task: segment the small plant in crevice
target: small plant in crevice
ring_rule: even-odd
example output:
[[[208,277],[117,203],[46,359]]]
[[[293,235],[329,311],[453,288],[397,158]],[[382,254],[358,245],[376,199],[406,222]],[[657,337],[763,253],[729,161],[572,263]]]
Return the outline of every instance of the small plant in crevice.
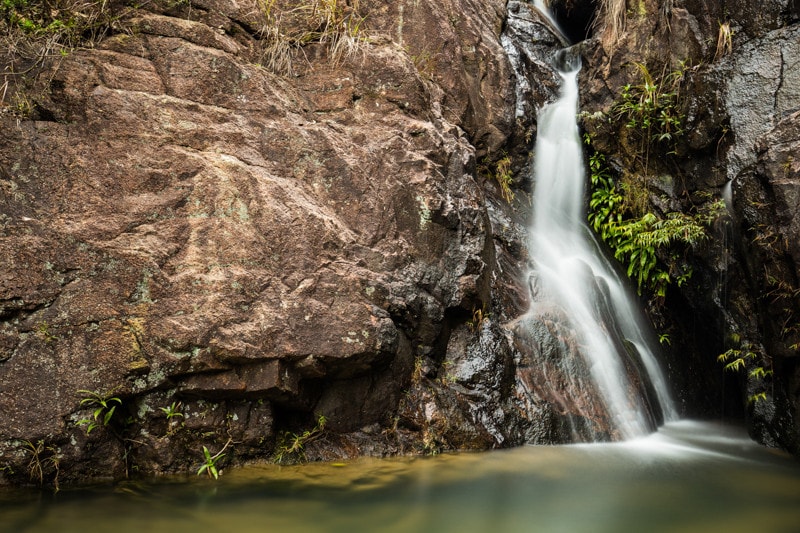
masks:
[[[53,342],[58,338],[53,332],[50,325],[45,320],[36,326],[36,332],[45,342],[49,344]]]
[[[414,359],[414,363],[411,380],[415,383],[419,383],[425,374],[425,366],[424,357],[421,355],[417,355]]]
[[[508,155],[504,155],[495,165],[495,171],[493,174],[495,180],[500,187],[501,195],[506,202],[511,203],[514,199],[514,193],[510,187],[514,184],[511,166],[511,160]]]
[[[197,475],[199,476],[206,472],[209,478],[218,479],[221,473],[217,465],[218,462],[225,457],[225,451],[231,443],[233,441],[229,438],[225,444],[217,453],[212,455],[211,453],[205,445],[203,447],[203,463],[197,471]]]
[[[165,407],[159,407],[159,410],[164,414],[167,424],[165,437],[173,435],[186,425],[179,419],[184,419],[185,415],[180,411],[181,403],[174,400],[171,404]]]
[[[327,421],[325,415],[319,415],[316,424],[312,429],[303,431],[302,433],[294,433],[286,431],[279,436],[274,455],[274,461],[280,464],[287,460],[294,462],[306,460],[305,449],[307,444],[319,438],[324,432]]]
[[[426,427],[423,431],[421,442],[422,444],[422,454],[428,456],[434,456],[439,454],[444,450],[446,446],[443,438],[439,435],[437,431],[430,427]]]
[[[508,203],[512,203],[515,197],[512,187],[514,183],[512,167],[512,160],[508,154],[503,153],[500,159],[493,163],[488,158],[484,158],[482,163],[478,168],[478,172],[483,175],[496,182],[499,188],[501,197]]]
[[[418,74],[423,78],[427,80],[433,80],[436,73],[437,58],[440,54],[433,54],[428,50],[424,48],[414,55],[407,47],[405,49],[416,69]]]
[[[456,383],[458,379],[457,375],[451,372],[452,362],[450,361],[444,361],[441,365],[440,370],[438,376],[438,381],[441,385],[446,386]]]
[[[113,396],[114,392],[101,393],[96,391],[80,390],[77,393],[83,396],[80,402],[81,407],[93,409],[91,418],[80,419],[76,424],[81,427],[86,426],[86,434],[89,435],[91,431],[98,427],[107,427],[114,418],[117,408],[123,404],[119,397]]]
[[[183,413],[179,411],[180,407],[180,402],[173,401],[169,406],[159,408],[165,415],[167,420],[171,420],[172,418],[179,417],[184,417]]]
[[[730,26],[730,22],[720,23],[719,24],[718,36],[714,58],[715,61],[723,57],[732,53],[732,42],[733,32]]]
[[[35,443],[26,439],[23,443],[25,451],[31,454],[31,458],[28,465],[29,480],[37,482],[40,487],[44,486],[45,473],[50,470],[53,477],[52,482],[55,491],[59,490],[58,478],[60,471],[60,458],[58,450],[55,445],[46,445],[44,440],[39,440]]]
[[[490,315],[486,309],[485,303],[481,308],[473,307],[471,316],[470,320],[466,323],[469,330],[472,332],[478,331],[481,327],[484,322],[489,319]]]

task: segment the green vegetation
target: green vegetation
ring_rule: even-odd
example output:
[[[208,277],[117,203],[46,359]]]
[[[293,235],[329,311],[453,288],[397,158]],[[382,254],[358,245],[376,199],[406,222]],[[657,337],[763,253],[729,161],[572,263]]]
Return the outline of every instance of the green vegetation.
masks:
[[[37,325],[36,330],[37,334],[48,344],[54,342],[58,338],[51,332],[51,327],[45,320]]]
[[[264,24],[260,32],[263,44],[263,62],[266,67],[276,73],[293,74],[292,62],[296,52],[304,46],[314,43],[326,44],[332,61],[336,63],[356,55],[366,41],[363,30],[365,18],[359,14],[359,0],[298,0],[291,2],[284,0],[259,0],[259,6],[264,18]]]
[[[637,283],[639,293],[648,291],[659,299],[664,298],[668,285],[675,283],[679,286],[688,280],[692,273],[683,260],[679,251],[707,239],[706,229],[724,210],[724,201],[707,202],[691,214],[680,212],[657,213],[652,210],[648,185],[653,176],[651,153],[659,153],[659,164],[663,165],[676,151],[684,132],[684,118],[680,111],[679,93],[686,67],[682,62],[676,70],[667,73],[664,67],[660,76],[653,76],[645,64],[633,63],[640,82],[622,87],[620,97],[609,113],[584,117],[590,120],[602,120],[602,125],[611,128],[611,135],[617,133],[622,150],[627,154],[626,170],[619,175],[613,175],[604,154],[592,149],[589,159],[591,190],[588,219],[591,226],[610,247],[615,256],[625,267],[628,275]],[[585,135],[586,144],[592,145],[592,135]]]
[[[79,426],[86,426],[86,434],[89,435],[92,430],[100,426],[107,427],[114,417],[117,407],[122,405],[121,399],[113,395],[114,391],[103,394],[95,391],[81,390],[77,392],[83,396],[80,402],[80,407],[87,407],[93,409],[92,417],[79,420],[76,424]]]
[[[205,472],[209,478],[214,478],[215,480],[219,478],[220,472],[217,466],[218,462],[225,457],[225,451],[232,441],[230,438],[219,452],[213,455],[211,453],[206,446],[203,446],[203,450],[204,462],[198,470],[197,475],[201,475]]]
[[[488,156],[484,158],[478,168],[478,173],[494,181],[498,184],[502,198],[509,203],[513,202],[515,195],[511,188],[514,183],[512,168],[512,161],[509,155],[503,152],[501,158],[493,163]]]
[[[52,55],[62,55],[82,44],[95,41],[104,35],[116,17],[112,14],[108,1],[72,0],[0,0],[0,38],[5,46],[5,62],[16,57],[39,60]]]
[[[773,371],[771,367],[771,362],[763,355],[759,356],[759,351],[755,346],[748,342],[741,342],[738,348],[733,348],[728,350],[717,357],[717,361],[724,364],[724,370],[737,372],[746,371],[750,378],[763,380],[773,375]],[[748,397],[748,404],[768,399],[766,390],[761,390],[753,394]],[[734,335],[734,341],[739,342],[738,335]],[[763,361],[768,361],[766,368]]]
[[[283,432],[279,437],[274,457],[275,463],[281,463],[288,459],[292,461],[305,460],[305,446],[322,435],[327,421],[324,415],[320,415],[314,428],[305,431],[299,434],[288,432]]]
[[[513,179],[511,167],[511,160],[508,155],[504,155],[495,165],[495,172],[492,174],[500,187],[501,195],[509,204],[514,200],[514,192],[510,189],[513,184]]]
[[[633,132],[639,143],[639,152],[644,174],[648,172],[651,145],[660,143],[674,152],[675,144],[684,132],[684,117],[678,110],[679,89],[685,73],[685,64],[681,63],[678,69],[669,73],[663,73],[658,79],[654,78],[645,64],[634,63],[641,77],[641,83],[634,85],[628,84],[623,87],[620,100],[614,107],[612,114],[615,119],[624,121],[626,128]]]
[[[639,293],[646,289],[662,299],[665,295],[668,284],[675,282],[680,287],[691,275],[691,270],[681,267],[679,255],[666,253],[676,244],[692,245],[707,238],[705,227],[712,223],[724,208],[724,203],[720,201],[711,204],[703,211],[693,215],[676,212],[667,213],[666,217],[660,217],[650,211],[638,216],[626,201],[627,190],[625,186],[619,187],[611,176],[604,154],[595,151],[589,158],[590,174],[592,190],[589,206],[588,220],[595,232],[609,245],[615,256],[625,267],[629,277],[636,281]],[[659,261],[659,255],[667,258],[666,263]]]
[[[26,451],[31,454],[31,458],[28,464],[29,478],[32,481],[36,481],[41,488],[44,484],[45,472],[52,470],[54,488],[58,492],[58,478],[60,470],[60,459],[58,451],[56,447],[52,445],[45,445],[45,440],[38,440],[35,444],[27,440],[23,442]]]
[[[467,323],[468,329],[472,332],[478,331],[481,327],[484,321],[489,318],[489,314],[486,309],[486,305],[485,304],[480,308],[473,307],[471,319]]]
[[[164,407],[159,408],[165,415],[168,421],[169,420],[175,417],[184,417],[183,413],[179,412],[180,404],[174,400],[170,406]]]
[[[103,0],[0,0],[0,69],[2,73],[0,80],[0,106],[6,106],[19,117],[28,118],[34,113],[35,105],[30,94],[30,80],[28,75],[49,58],[61,58],[80,46],[90,45],[104,36],[114,22],[122,16],[123,10],[111,11],[110,2]]]

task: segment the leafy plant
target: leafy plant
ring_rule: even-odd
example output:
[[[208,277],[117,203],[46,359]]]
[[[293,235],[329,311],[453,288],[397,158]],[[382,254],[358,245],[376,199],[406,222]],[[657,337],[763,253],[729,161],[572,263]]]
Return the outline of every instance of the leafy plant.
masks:
[[[740,371],[746,367],[746,361],[755,359],[757,355],[752,349],[751,345],[746,343],[739,349],[730,349],[717,357],[717,361],[726,363],[724,367],[724,370]]]
[[[644,174],[648,173],[650,149],[653,143],[665,143],[674,150],[675,143],[684,133],[684,116],[679,112],[678,105],[680,85],[684,78],[685,63],[681,63],[678,69],[655,78],[644,63],[632,63],[638,69],[641,79],[641,84],[623,86],[620,100],[611,112],[616,119],[624,121],[627,128],[635,132],[639,138],[640,151],[643,155]]]
[[[29,477],[32,481],[37,480],[40,487],[44,484],[45,469],[52,468],[54,472],[53,482],[56,492],[58,489],[58,478],[60,471],[60,460],[57,448],[52,445],[46,446],[44,440],[38,440],[35,444],[29,440],[23,441],[26,451],[32,455],[28,465]]]
[[[85,397],[79,402],[81,407],[93,408],[92,417],[79,420],[76,424],[79,426],[86,426],[86,434],[88,435],[94,429],[100,426],[108,426],[115,414],[117,407],[122,405],[121,399],[113,395],[114,391],[103,394],[96,391],[80,390],[77,392]]]
[[[765,361],[765,356],[759,357],[759,353],[753,345],[748,342],[744,342],[737,348],[732,348],[721,354],[717,357],[717,361],[724,364],[724,370],[738,372],[747,371],[750,378],[763,380],[772,376],[773,372],[770,361],[767,368],[762,364],[756,364],[757,360]],[[748,397],[748,404],[753,403],[767,399],[766,391],[762,390],[753,394]]]
[[[595,151],[589,157],[590,180],[592,188],[588,214],[588,221],[597,234],[609,245],[616,259],[624,265],[628,276],[636,281],[639,293],[646,289],[660,297],[664,297],[668,285],[673,282],[681,286],[691,275],[691,271],[680,266],[677,255],[666,253],[674,244],[693,245],[707,238],[706,226],[711,224],[725,208],[722,201],[710,204],[705,211],[692,215],[676,212],[668,213],[664,218],[647,211],[642,216],[634,216],[627,205],[624,193],[616,184],[611,174],[603,154]],[[659,260],[659,255],[667,258],[666,264]],[[591,139],[587,136],[586,141],[590,143]]]
[[[45,320],[37,325],[36,330],[37,334],[43,338],[45,342],[49,344],[57,339],[56,335],[52,334],[51,327]]]
[[[178,410],[180,407],[180,403],[173,401],[171,405],[164,407],[158,408],[166,415],[167,421],[175,417],[184,417],[183,413],[179,412]]]
[[[274,457],[275,462],[282,463],[285,459],[289,458],[305,460],[305,448],[307,444],[320,437],[324,431],[327,420],[324,415],[320,415],[314,428],[305,431],[299,434],[288,432],[281,433]]]
[[[220,473],[217,467],[217,463],[225,456],[224,452],[233,440],[229,439],[220,451],[213,455],[204,444],[203,449],[204,462],[198,470],[197,473],[198,476],[205,472],[209,478],[214,478],[215,480],[219,478]]]

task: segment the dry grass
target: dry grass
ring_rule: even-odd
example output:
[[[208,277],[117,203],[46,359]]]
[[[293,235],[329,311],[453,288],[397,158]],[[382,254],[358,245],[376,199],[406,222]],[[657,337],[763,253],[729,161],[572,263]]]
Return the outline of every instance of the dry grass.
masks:
[[[720,23],[719,28],[716,50],[714,60],[716,60],[729,54],[732,52],[732,39],[733,33],[730,26],[730,23],[726,22],[727,23]]]
[[[626,25],[626,18],[627,4],[625,0],[600,0],[599,16],[595,20],[596,27],[601,27],[605,28],[605,37],[612,46],[618,41],[624,30]]]
[[[316,43],[327,45],[329,57],[334,64],[352,58],[359,54],[366,40],[363,29],[365,17],[359,15],[359,0],[265,0],[258,0],[260,11],[264,18],[264,24],[260,32],[263,44],[263,63],[269,69],[277,73],[286,74],[293,74],[293,63],[305,45]]]
[[[4,66],[17,60],[37,61],[47,57],[65,53],[79,46],[98,41],[107,32],[113,17],[108,1],[74,0],[1,0],[0,5],[0,39],[3,56]]]
[[[2,78],[0,82],[0,105],[9,107],[19,114],[25,115],[30,112],[30,104],[25,95],[26,76],[49,58],[65,56],[77,47],[91,45],[103,37],[117,17],[110,5],[110,0],[0,0],[0,67]]]

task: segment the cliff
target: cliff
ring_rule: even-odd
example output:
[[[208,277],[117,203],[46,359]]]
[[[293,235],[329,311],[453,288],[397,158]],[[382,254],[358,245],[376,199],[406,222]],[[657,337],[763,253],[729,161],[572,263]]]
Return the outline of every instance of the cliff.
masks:
[[[31,452],[45,465],[44,482],[196,470],[203,459],[202,446],[216,452],[228,446],[226,464],[272,456],[285,441],[325,419],[325,445],[340,454],[393,453],[441,445],[399,408],[414,380],[445,381],[441,367],[450,332],[487,304],[496,265],[485,178],[515,130],[513,83],[499,37],[505,15],[504,3],[258,2],[203,0],[195,2],[150,2],[138,8],[117,2],[95,41],[65,54],[29,56],[25,75],[7,74],[0,155],[2,206],[0,306],[0,450],[6,478],[25,480]],[[472,446],[491,446],[491,439],[474,437]],[[20,60],[6,71],[21,72]]]

